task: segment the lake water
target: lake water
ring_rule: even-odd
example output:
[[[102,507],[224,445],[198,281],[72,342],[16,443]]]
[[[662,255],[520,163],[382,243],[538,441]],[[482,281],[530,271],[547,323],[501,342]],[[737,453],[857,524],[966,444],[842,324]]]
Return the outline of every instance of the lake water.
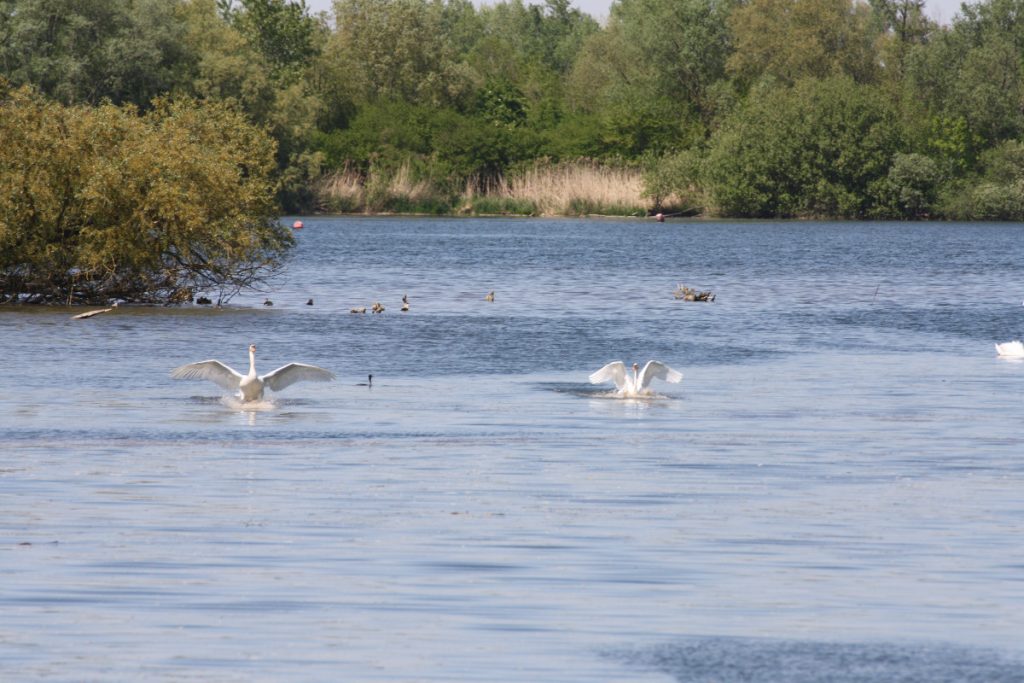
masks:
[[[71,309],[0,311],[0,681],[644,681],[1024,682],[1024,364],[997,359],[992,344],[1024,336],[1024,225],[321,218],[305,219],[287,269],[265,292],[240,295],[227,308],[125,308],[86,320],[70,320]],[[214,357],[244,371],[252,341],[261,373],[293,360],[329,367],[339,381],[291,386],[258,410],[240,410],[212,383],[169,379],[174,366]],[[652,358],[683,371],[681,385],[656,384],[661,398],[620,401],[586,379],[607,361]],[[687,303],[672,298],[677,283],[716,292],[715,303]],[[381,315],[348,313],[377,300],[387,308]]]

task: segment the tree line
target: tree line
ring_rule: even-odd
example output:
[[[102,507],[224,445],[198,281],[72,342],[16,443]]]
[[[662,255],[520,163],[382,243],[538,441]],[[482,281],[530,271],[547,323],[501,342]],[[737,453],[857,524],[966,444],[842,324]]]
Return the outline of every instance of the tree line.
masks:
[[[710,215],[745,217],[1024,219],[1024,0],[988,0],[964,4],[949,26],[939,26],[925,15],[920,0],[616,0],[603,26],[565,0],[505,0],[477,8],[468,0],[336,0],[329,16],[311,15],[303,0],[0,0],[0,71],[12,88],[29,85],[38,96],[63,107],[130,107],[140,117],[174,102],[223,103],[272,138],[276,198],[292,211],[317,209],[323,180],[344,171],[370,182],[402,173],[429,185],[449,210],[466,189],[480,193],[540,162],[555,164],[577,161],[637,169],[644,177],[644,191],[662,211],[678,206]]]

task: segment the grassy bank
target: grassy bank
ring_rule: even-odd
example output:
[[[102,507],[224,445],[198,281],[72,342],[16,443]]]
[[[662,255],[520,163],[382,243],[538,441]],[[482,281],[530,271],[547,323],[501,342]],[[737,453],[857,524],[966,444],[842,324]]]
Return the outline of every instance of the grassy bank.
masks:
[[[610,216],[646,216],[656,208],[653,200],[645,195],[642,173],[639,169],[603,166],[588,161],[562,164],[537,164],[516,174],[501,178],[482,191],[477,188],[478,183],[468,183],[462,193],[448,196],[426,180],[416,179],[407,164],[391,174],[371,171],[365,175],[349,170],[330,175],[321,180],[316,190],[320,210],[333,213],[404,213],[482,215],[565,216],[601,215]]]

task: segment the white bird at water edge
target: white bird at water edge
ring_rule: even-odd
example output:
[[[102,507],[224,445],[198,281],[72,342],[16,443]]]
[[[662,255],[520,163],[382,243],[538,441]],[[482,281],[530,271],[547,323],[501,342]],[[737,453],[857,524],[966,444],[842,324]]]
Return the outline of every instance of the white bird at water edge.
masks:
[[[616,361],[609,363],[589,376],[590,383],[597,384],[612,381],[616,386],[618,397],[634,398],[654,395],[649,386],[654,379],[661,379],[670,383],[679,383],[683,377],[682,373],[656,360],[650,360],[644,365],[642,372],[638,363],[632,364],[633,376],[629,376],[625,364],[621,361]]]
[[[997,353],[1000,357],[1011,358],[1024,358],[1024,343],[1018,340],[1008,342],[995,344]]]
[[[275,392],[301,381],[312,381],[325,382],[335,380],[335,375],[327,370],[316,366],[300,363],[289,363],[263,375],[257,375],[255,367],[255,344],[250,344],[249,349],[250,365],[248,374],[243,375],[218,360],[209,360],[183,365],[171,371],[170,376],[176,379],[207,379],[225,389],[239,392],[239,400],[247,403],[262,400],[265,387]]]

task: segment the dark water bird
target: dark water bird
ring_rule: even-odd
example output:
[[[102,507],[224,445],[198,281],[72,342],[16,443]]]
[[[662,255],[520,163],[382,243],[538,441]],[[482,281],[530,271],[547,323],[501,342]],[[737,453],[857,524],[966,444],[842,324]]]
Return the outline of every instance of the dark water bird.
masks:
[[[250,364],[248,374],[243,375],[218,360],[208,360],[189,364],[173,369],[170,374],[174,379],[202,379],[209,380],[225,389],[239,391],[239,398],[244,402],[260,401],[266,388],[276,392],[300,381],[313,381],[322,382],[331,381],[336,377],[333,373],[317,366],[300,363],[289,363],[263,375],[257,375],[255,367],[256,344],[250,344],[249,349]]]
[[[373,375],[369,373],[367,382],[365,382],[357,383],[356,386],[361,386],[372,387],[372,383]]]
[[[272,306],[274,305],[272,301],[268,298],[263,302],[264,307],[265,306]]]
[[[307,300],[306,305],[309,306],[313,306],[314,304],[314,302],[312,298],[311,298]]]
[[[495,296],[493,291],[490,291],[484,298],[484,300],[488,302],[492,302],[495,300]]]
[[[196,304],[201,305],[212,305],[212,300],[205,296],[201,296],[196,299]]]

